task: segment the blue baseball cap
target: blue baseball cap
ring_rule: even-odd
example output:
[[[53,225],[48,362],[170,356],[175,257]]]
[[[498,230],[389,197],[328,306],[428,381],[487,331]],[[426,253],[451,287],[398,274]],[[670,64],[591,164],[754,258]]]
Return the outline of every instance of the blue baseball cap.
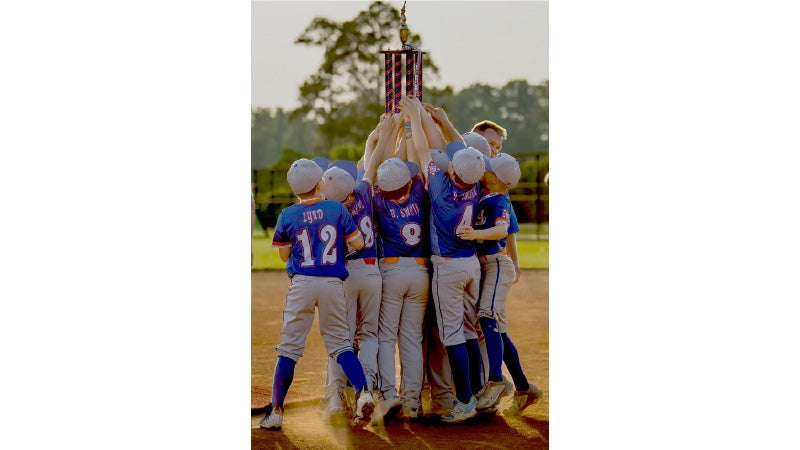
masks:
[[[337,167],[342,169],[351,175],[356,182],[357,182],[363,177],[359,177],[358,172],[357,166],[354,162],[347,160],[337,160],[329,165],[329,168],[333,167]]]
[[[419,173],[419,166],[415,163],[411,161],[405,161],[405,163],[409,170],[410,176],[411,179]]]
[[[329,166],[329,161],[327,158],[323,157],[314,157],[312,161],[316,163],[323,171],[327,170]]]

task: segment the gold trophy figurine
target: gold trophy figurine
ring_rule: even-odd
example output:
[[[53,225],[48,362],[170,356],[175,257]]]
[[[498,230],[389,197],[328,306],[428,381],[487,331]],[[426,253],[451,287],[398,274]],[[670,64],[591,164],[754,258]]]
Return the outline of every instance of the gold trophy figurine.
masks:
[[[406,3],[405,0],[403,6],[401,10],[401,24],[399,30],[399,34],[402,46],[402,47],[406,48],[410,30],[409,30],[407,23],[406,25],[405,7]]]

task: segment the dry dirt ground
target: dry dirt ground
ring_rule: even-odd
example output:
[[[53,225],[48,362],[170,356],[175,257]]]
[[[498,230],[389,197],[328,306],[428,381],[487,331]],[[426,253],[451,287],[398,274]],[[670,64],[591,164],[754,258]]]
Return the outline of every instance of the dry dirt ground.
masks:
[[[326,356],[319,332],[317,318],[307,340],[305,354],[297,365],[293,383],[287,396],[282,431],[272,431],[259,428],[264,406],[269,402],[274,368],[277,358],[274,348],[279,343],[284,301],[289,282],[285,272],[252,272],[251,358],[251,445],[252,449],[335,448],[418,448],[439,449],[443,448],[546,449],[549,445],[549,271],[524,271],[521,280],[512,288],[508,303],[508,332],[517,347],[528,379],[544,391],[543,398],[520,415],[503,414],[510,401],[510,397],[503,400],[496,415],[476,418],[456,426],[428,421],[411,423],[393,422],[386,425],[371,426],[359,431],[329,425],[321,420],[317,411],[317,404],[324,390]],[[429,407],[427,389],[423,394],[423,407]]]

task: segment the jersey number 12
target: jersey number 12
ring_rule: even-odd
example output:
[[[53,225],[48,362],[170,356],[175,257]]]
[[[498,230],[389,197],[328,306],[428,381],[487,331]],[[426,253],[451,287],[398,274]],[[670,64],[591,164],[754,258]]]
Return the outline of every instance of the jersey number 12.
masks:
[[[337,263],[337,255],[334,246],[336,242],[337,231],[334,226],[327,224],[320,229],[320,237],[325,245],[322,256],[322,265],[332,265]],[[297,234],[297,240],[301,243],[303,254],[303,259],[300,264],[301,267],[314,267],[316,264],[311,245],[308,229],[304,228],[302,232]]]

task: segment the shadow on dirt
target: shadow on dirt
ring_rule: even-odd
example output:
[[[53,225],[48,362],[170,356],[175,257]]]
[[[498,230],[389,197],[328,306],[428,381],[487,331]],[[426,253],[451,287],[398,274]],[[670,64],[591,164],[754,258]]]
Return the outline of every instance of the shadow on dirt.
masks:
[[[336,427],[320,421],[314,412],[315,408],[307,406],[300,409],[305,411],[289,411],[284,422],[284,429],[280,431],[265,430],[257,427],[251,430],[251,449],[329,448],[367,449],[382,448],[416,449],[420,448],[445,449],[449,448],[470,449],[548,449],[549,422],[525,416],[486,415],[477,417],[460,424],[446,424],[434,419],[424,418],[417,422],[405,422],[393,421],[386,424],[373,425],[361,430],[352,430],[348,427]],[[287,418],[295,419],[292,424]],[[256,421],[262,417],[253,416]]]

